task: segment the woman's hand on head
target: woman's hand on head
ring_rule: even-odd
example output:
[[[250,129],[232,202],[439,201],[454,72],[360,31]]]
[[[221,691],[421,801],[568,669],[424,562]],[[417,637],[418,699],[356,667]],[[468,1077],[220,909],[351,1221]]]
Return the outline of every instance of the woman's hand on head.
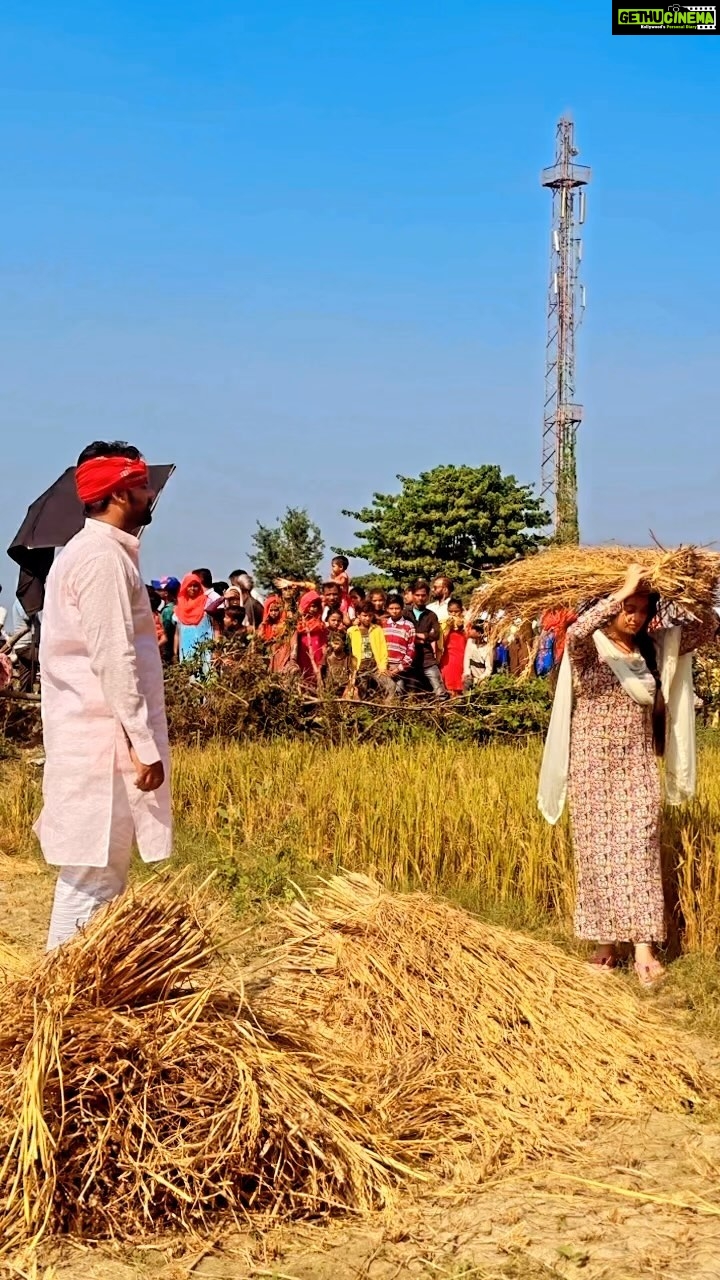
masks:
[[[623,585],[620,590],[614,593],[614,598],[619,601],[624,601],[638,593],[643,582],[646,571],[643,566],[637,563],[633,563],[628,567]]]

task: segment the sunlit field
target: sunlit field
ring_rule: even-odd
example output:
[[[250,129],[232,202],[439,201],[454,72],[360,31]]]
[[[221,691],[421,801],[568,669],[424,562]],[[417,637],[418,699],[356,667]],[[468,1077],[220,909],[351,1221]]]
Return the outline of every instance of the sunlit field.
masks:
[[[198,876],[216,870],[218,885],[234,897],[239,910],[302,887],[318,873],[339,868],[370,871],[390,887],[422,887],[446,894],[487,915],[521,926],[571,931],[574,876],[567,823],[552,829],[540,818],[535,801],[540,744],[476,746],[433,743],[321,747],[297,741],[288,743],[212,744],[201,749],[179,748],[174,753],[173,787],[177,825],[178,863],[188,864]],[[714,957],[720,949],[720,748],[705,745],[700,753],[700,792],[691,806],[666,813],[663,842],[669,906],[682,931],[683,949]],[[4,762],[0,801],[0,828],[4,853],[27,852],[35,846],[30,827],[40,804],[40,770],[21,759]]]

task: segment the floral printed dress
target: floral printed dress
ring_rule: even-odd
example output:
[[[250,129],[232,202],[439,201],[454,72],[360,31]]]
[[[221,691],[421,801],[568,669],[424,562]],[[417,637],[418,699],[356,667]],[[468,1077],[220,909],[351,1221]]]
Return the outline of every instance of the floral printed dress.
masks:
[[[575,930],[578,937],[600,943],[662,941],[665,936],[664,909],[660,853],[661,786],[658,763],[653,750],[651,708],[640,705],[625,693],[609,666],[601,662],[592,635],[619,614],[621,605],[605,599],[587,611],[568,631],[567,644],[572,669],[574,701],[570,743],[569,798],[577,882],[576,889]],[[716,618],[684,626],[680,652],[689,653],[714,633]]]

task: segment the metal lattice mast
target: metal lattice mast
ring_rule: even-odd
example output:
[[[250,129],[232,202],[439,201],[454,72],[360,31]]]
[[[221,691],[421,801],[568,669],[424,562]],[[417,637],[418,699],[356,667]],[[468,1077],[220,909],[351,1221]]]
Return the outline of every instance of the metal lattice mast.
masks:
[[[555,163],[541,173],[541,183],[553,192],[544,412],[541,491],[552,513],[555,537],[558,542],[577,544],[579,540],[576,455],[576,436],[583,414],[582,405],[575,402],[575,336],[585,305],[585,288],[578,282],[582,250],[579,228],[585,220],[585,186],[590,182],[590,167],[575,164],[574,123],[569,117],[562,117],[557,124]]]

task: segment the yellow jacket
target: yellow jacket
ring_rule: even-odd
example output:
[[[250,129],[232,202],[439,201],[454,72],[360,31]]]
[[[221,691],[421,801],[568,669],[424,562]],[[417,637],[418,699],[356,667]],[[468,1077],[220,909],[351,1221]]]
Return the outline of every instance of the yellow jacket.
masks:
[[[377,624],[373,624],[369,630],[370,644],[379,672],[386,672],[388,665],[388,655],[386,639],[383,628]],[[362,634],[358,625],[353,625],[347,630],[353,658],[357,668],[362,660]]]

